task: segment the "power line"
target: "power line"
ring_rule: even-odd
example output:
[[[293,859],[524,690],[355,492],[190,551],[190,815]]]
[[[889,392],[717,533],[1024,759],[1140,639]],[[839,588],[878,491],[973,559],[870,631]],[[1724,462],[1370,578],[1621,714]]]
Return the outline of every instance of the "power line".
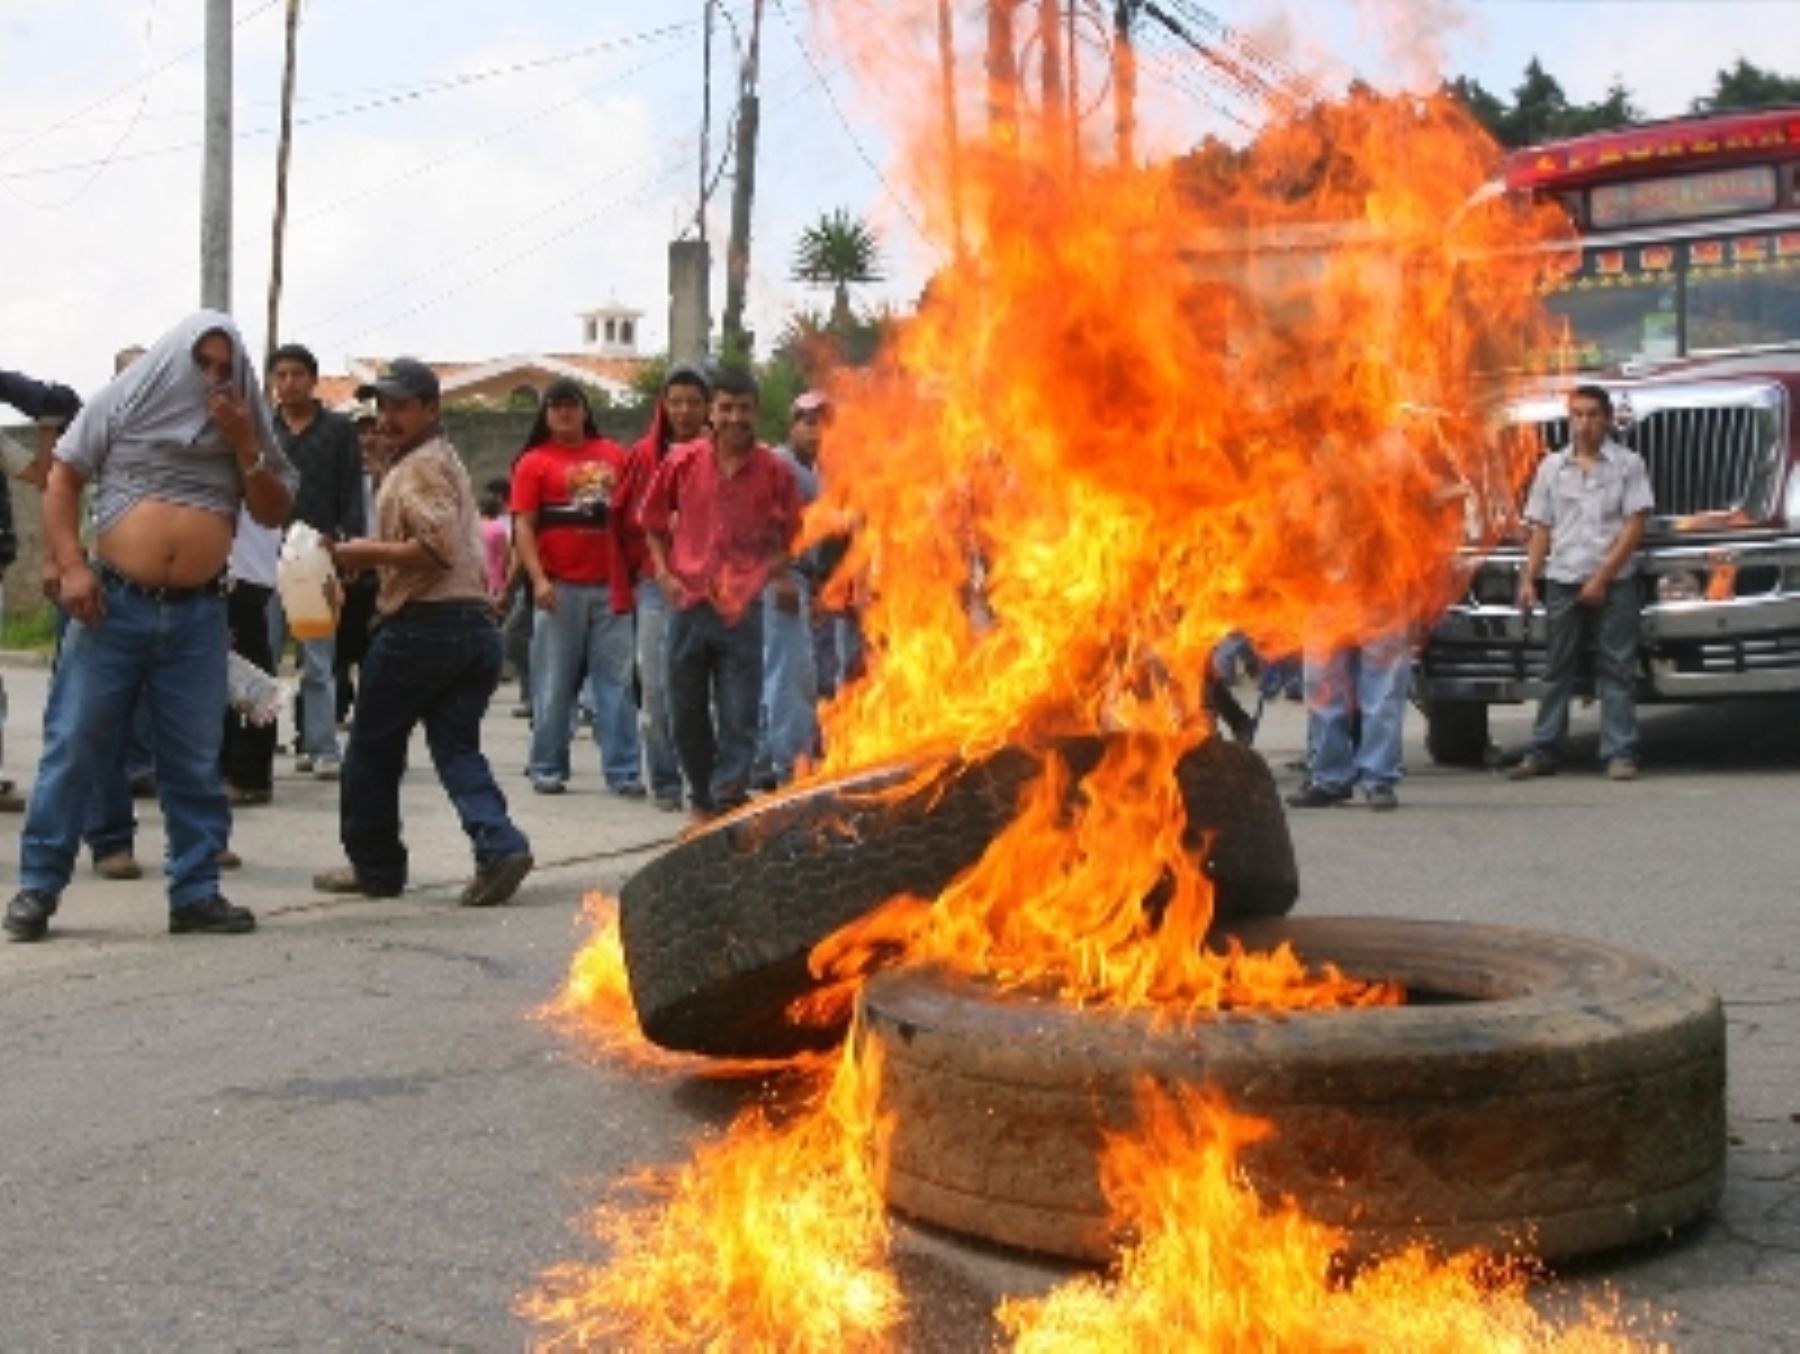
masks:
[[[642,46],[684,35],[698,26],[691,21],[593,45],[578,52],[518,62],[408,87],[400,87],[394,92],[294,120],[296,126],[313,126],[459,91],[501,76],[542,69],[549,66],[580,60],[599,54]],[[202,142],[190,141],[119,155],[20,170],[0,171],[0,181],[32,179],[179,154],[199,148]],[[257,127],[237,133],[235,140],[255,140],[275,134],[275,127]]]
[[[816,77],[829,105],[858,156],[866,167],[874,174],[908,223],[922,240],[930,241],[920,222],[858,138],[837,99],[829,79],[795,26],[783,0],[774,1],[798,49]]]
[[[607,216],[668,180],[691,170],[698,152],[698,135],[677,142],[682,149],[678,158],[644,185],[606,203],[585,216],[534,241],[480,273],[466,279],[401,312],[386,317],[337,341],[340,345],[352,343],[363,336],[428,311],[517,265]],[[542,226],[544,215],[560,211],[604,185],[653,164],[667,153],[661,149],[606,175],[521,222],[483,239],[473,246],[414,273],[405,280],[295,330],[318,331],[334,319],[353,314],[440,271],[486,252],[497,244],[535,226]],[[810,90],[812,82],[803,82],[777,98],[772,106],[779,107],[792,102]]]
[[[83,106],[74,112],[36,132],[0,149],[0,160],[83,117],[88,113],[105,105],[204,50],[203,42],[189,47],[153,69],[120,86],[101,98]],[[239,28],[280,5],[284,0],[267,0],[264,4],[235,21],[233,28]]]

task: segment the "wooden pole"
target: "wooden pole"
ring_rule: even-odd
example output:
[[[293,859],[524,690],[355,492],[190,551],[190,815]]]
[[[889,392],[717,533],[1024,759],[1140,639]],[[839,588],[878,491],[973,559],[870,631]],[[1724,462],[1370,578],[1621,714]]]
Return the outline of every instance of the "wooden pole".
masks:
[[[279,342],[279,314],[284,275],[284,250],[288,197],[288,184],[292,137],[292,112],[296,80],[297,30],[300,0],[287,0],[285,19],[285,57],[280,112],[275,191],[271,265],[268,288],[265,340],[265,368]]]
[[[1018,75],[1014,25],[1015,13],[1019,0],[990,0],[988,14],[987,75],[990,137],[997,142],[1012,142],[1017,136]]]
[[[941,84],[942,116],[944,131],[949,202],[955,259],[962,262],[966,251],[961,183],[960,139],[955,74],[954,31],[950,0],[938,0],[938,38]]]
[[[1115,126],[1116,157],[1121,168],[1130,166],[1134,158],[1136,84],[1136,61],[1132,38],[1132,26],[1136,7],[1135,0],[1117,0],[1115,11],[1115,38],[1112,53]]]

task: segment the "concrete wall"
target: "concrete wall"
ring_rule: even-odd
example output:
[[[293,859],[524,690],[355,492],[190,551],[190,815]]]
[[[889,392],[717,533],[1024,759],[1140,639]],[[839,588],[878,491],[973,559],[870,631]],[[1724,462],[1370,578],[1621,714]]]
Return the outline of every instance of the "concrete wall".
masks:
[[[488,478],[506,475],[533,418],[530,413],[503,411],[466,411],[452,408],[444,413],[447,432],[463,458],[477,491]],[[9,483],[19,544],[18,560],[4,573],[5,615],[24,615],[44,605],[41,590],[41,500],[37,489],[14,478]],[[633,409],[600,409],[595,412],[602,434],[628,446],[642,436],[648,421],[648,413]],[[35,434],[31,428],[11,428],[7,430],[29,447]]]

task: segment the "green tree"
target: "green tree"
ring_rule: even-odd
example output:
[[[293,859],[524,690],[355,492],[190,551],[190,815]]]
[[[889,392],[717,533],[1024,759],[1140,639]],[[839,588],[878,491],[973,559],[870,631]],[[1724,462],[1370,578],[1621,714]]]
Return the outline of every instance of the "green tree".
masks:
[[[1545,70],[1537,58],[1533,57],[1526,68],[1522,81],[1513,91],[1513,102],[1505,118],[1503,144],[1513,147],[1527,146],[1554,139],[1563,133],[1569,113],[1568,97],[1559,82]]]
[[[877,237],[867,225],[842,208],[826,214],[803,231],[796,246],[792,274],[796,280],[834,289],[831,326],[848,329],[855,322],[850,303],[850,286],[879,282],[883,277],[881,253]]]
[[[1504,144],[1509,133],[1507,121],[1511,111],[1504,101],[1472,78],[1459,76],[1444,83],[1443,92],[1460,101],[1495,140]]]
[[[1741,57],[1733,67],[1717,72],[1713,92],[1694,101],[1692,107],[1695,112],[1706,113],[1731,109],[1757,108],[1787,103],[1800,104],[1800,78],[1782,76],[1770,70],[1756,66]]]

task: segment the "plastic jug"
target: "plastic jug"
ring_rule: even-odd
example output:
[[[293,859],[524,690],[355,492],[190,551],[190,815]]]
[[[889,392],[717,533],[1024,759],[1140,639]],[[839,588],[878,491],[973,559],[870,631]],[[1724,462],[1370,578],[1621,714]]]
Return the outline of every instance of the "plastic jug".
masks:
[[[290,632],[296,639],[307,640],[330,636],[336,632],[339,591],[333,560],[319,533],[304,523],[296,523],[287,530],[279,556],[277,570],[277,588]]]

